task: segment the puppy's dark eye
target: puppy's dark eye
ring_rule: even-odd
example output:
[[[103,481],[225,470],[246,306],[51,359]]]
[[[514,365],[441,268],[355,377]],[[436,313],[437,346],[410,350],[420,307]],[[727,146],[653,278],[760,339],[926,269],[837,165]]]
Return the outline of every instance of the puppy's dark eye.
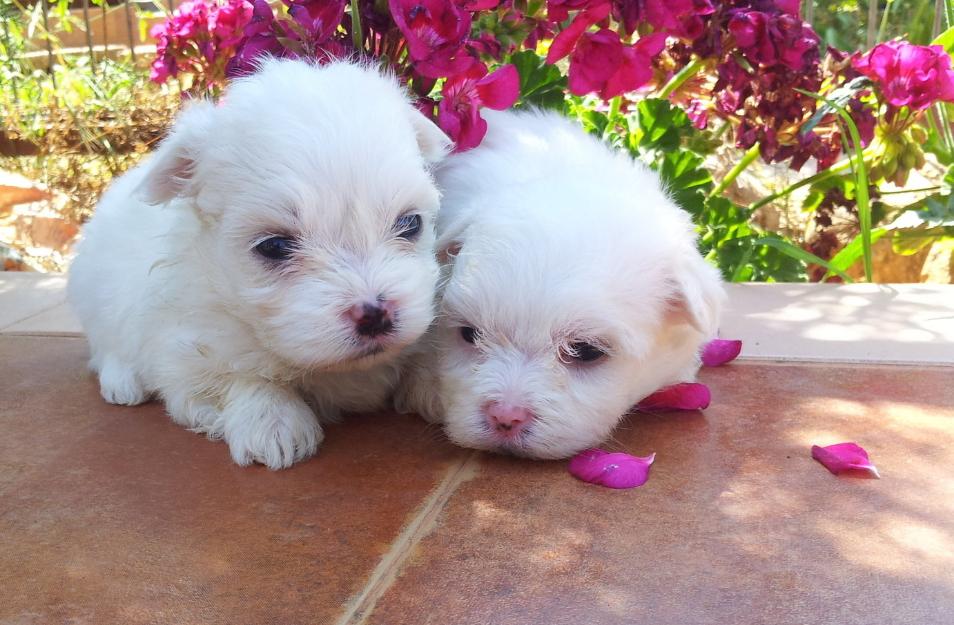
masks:
[[[393,227],[393,231],[397,234],[398,237],[407,240],[414,240],[419,235],[422,228],[422,217],[418,214],[405,214],[397,219]]]
[[[295,242],[292,238],[279,236],[273,236],[262,241],[255,246],[256,252],[267,259],[280,261],[287,260],[295,250],[296,246]]]
[[[587,342],[579,341],[570,344],[564,352],[566,360],[578,362],[592,362],[600,359],[607,354],[602,348]]]
[[[462,339],[469,344],[475,344],[479,336],[478,332],[475,328],[467,326],[462,326],[459,330]]]

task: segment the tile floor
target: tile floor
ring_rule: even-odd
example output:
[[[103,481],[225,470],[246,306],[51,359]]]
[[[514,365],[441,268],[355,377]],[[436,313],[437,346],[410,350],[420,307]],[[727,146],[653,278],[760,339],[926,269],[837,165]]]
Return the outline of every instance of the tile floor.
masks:
[[[658,453],[649,482],[640,489],[618,492],[578,482],[567,474],[565,462],[531,462],[453,448],[431,427],[413,418],[385,414],[354,417],[330,429],[318,457],[284,472],[235,467],[224,446],[174,426],[156,403],[129,409],[105,405],[85,368],[86,346],[63,302],[61,278],[0,278],[0,624],[90,623],[409,625],[703,625],[716,624],[949,625],[954,622],[954,343],[954,290],[936,287],[921,291],[792,290],[789,285],[736,287],[726,335],[743,337],[749,359],[702,373],[715,398],[706,412],[634,414],[619,428],[613,447],[639,454]],[[836,478],[810,459],[809,446],[855,439],[869,450],[884,479]],[[808,318],[815,297],[829,321],[885,341],[878,349],[851,340],[830,345]],[[880,321],[898,325],[894,332],[878,331]]]

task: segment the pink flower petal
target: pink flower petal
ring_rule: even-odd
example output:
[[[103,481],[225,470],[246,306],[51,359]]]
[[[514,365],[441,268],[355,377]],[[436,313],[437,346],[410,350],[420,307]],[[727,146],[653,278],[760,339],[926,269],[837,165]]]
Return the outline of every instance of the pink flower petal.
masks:
[[[740,354],[742,346],[742,340],[735,340],[715,339],[704,345],[701,355],[701,359],[704,366],[709,367],[716,367],[727,363],[735,359]]]
[[[876,478],[881,478],[875,466],[870,461],[867,451],[852,441],[823,447],[812,445],[812,458],[819,462],[831,472],[836,475],[846,471],[866,471]]]
[[[643,399],[636,407],[642,410],[698,410],[707,408],[711,400],[711,393],[706,385],[699,383],[680,383],[662,389]]]
[[[495,110],[503,110],[512,106],[516,101],[519,95],[519,75],[514,65],[508,64],[502,66],[492,73],[479,80],[475,85],[482,105]]]
[[[595,7],[579,12],[571,23],[556,36],[550,46],[546,59],[547,64],[553,64],[570,54],[585,31],[591,26],[607,18],[610,12],[610,3],[604,2]]]
[[[635,488],[642,485],[648,480],[650,467],[653,463],[655,458],[655,452],[645,457],[638,457],[623,453],[611,453],[597,449],[588,449],[573,457],[569,463],[569,472],[575,477],[583,481],[617,489]]]

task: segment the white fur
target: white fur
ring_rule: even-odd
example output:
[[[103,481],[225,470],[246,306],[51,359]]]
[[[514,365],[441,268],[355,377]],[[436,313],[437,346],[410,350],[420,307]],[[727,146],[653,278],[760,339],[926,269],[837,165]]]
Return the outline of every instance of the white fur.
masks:
[[[433,317],[433,297],[438,269],[433,256],[433,224],[440,199],[427,166],[444,156],[450,142],[415,110],[396,81],[368,68],[342,62],[319,68],[300,61],[268,61],[255,75],[232,84],[220,106],[198,101],[184,110],[168,138],[149,161],[120,178],[104,196],[85,232],[70,274],[69,295],[90,340],[92,369],[98,373],[103,397],[111,403],[137,404],[155,396],[163,400],[172,419],[186,427],[225,439],[237,464],[258,462],[275,469],[313,455],[323,436],[318,418],[334,419],[341,410],[374,409],[384,405],[397,379],[398,354],[425,332]],[[374,341],[357,335],[348,309],[381,296],[397,303],[394,333]],[[260,240],[276,234],[295,238],[300,250],[290,261],[268,261],[254,250]],[[421,237],[411,242],[397,237],[392,225],[406,211],[423,216]]]
[[[694,378],[701,343],[715,334],[724,293],[718,274],[698,253],[691,221],[662,190],[657,176],[623,153],[615,153],[569,121],[552,113],[486,113],[490,130],[479,148],[449,158],[436,172],[444,199],[438,223],[438,248],[448,255],[442,303],[438,322],[406,370],[397,401],[399,409],[421,413],[430,420],[442,422],[449,437],[460,445],[544,458],[564,457],[603,441],[632,405],[662,386]],[[504,441],[487,426],[480,407],[491,400],[527,408],[537,416],[521,436]],[[560,349],[579,340],[604,345],[609,355],[592,363],[567,362]],[[477,327],[481,337],[473,346],[460,337],[460,326]]]

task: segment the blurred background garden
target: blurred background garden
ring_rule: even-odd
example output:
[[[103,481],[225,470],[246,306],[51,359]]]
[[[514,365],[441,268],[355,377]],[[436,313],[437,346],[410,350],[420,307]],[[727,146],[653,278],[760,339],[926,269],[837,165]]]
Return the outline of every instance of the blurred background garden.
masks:
[[[337,56],[364,56],[391,68],[463,150],[478,145],[482,136],[481,107],[540,107],[558,109],[660,172],[677,200],[696,220],[703,252],[732,281],[800,281],[953,282],[954,272],[954,125],[954,78],[949,55],[954,49],[954,4],[949,0],[854,0],[803,2],[792,0],[325,0],[167,0],[0,0],[0,260],[5,270],[66,271],[71,247],[109,180],[137,163],[161,138],[182,104],[195,97],[217,98],[230,80],[247,72],[262,55],[326,59]]]

